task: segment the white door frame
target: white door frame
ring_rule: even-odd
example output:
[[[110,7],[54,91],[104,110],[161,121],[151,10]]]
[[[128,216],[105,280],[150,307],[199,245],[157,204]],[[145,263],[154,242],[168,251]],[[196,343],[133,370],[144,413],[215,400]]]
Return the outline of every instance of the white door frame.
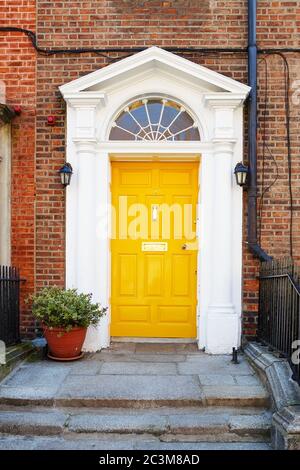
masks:
[[[198,346],[213,354],[228,353],[240,344],[241,324],[242,226],[242,190],[235,184],[233,172],[236,163],[242,160],[243,144],[243,102],[249,92],[249,87],[158,48],[151,48],[140,53],[60,87],[67,104],[67,159],[74,168],[73,178],[67,191],[66,216],[66,287],[75,287],[82,292],[91,292],[95,301],[110,307],[110,159],[151,160],[155,157],[181,160],[201,158],[199,181],[200,185],[198,234],[199,239],[198,274],[198,306],[197,310]],[[195,119],[201,134],[201,142],[115,142],[107,141],[111,125],[117,113],[133,99],[151,95],[168,97],[182,103]],[[110,344],[110,310],[97,328],[90,326],[84,347],[88,351],[95,351]]]

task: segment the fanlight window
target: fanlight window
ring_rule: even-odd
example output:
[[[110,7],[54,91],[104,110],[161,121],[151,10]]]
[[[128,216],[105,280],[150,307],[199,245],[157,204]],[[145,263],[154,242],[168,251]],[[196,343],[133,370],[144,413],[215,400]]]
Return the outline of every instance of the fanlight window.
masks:
[[[138,100],[124,109],[113,123],[109,138],[111,140],[155,141],[196,141],[200,140],[199,130],[193,119],[182,106],[170,100],[157,98]]]

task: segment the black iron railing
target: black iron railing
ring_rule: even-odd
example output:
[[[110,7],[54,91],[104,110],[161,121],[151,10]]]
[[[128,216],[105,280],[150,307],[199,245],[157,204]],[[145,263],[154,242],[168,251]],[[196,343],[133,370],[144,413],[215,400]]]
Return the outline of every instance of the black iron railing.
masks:
[[[0,340],[4,341],[8,346],[19,342],[20,338],[19,328],[20,302],[20,281],[21,281],[18,269],[14,267],[0,266]]]
[[[274,260],[262,263],[260,273],[259,313],[258,328],[258,339],[266,345],[273,351],[277,352],[280,356],[288,359],[293,371],[293,378],[300,383],[300,366],[299,364],[300,334],[300,270],[290,259],[285,259],[281,260]]]

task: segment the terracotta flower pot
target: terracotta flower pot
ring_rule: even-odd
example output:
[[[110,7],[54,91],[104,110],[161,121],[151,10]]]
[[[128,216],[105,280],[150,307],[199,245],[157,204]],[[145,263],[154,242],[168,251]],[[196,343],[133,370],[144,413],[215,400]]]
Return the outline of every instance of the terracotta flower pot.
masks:
[[[46,326],[43,326],[44,331],[44,335],[47,341],[51,356],[55,358],[69,360],[76,359],[80,356],[87,329],[83,327],[73,327],[71,331],[66,332],[64,328],[50,328]]]

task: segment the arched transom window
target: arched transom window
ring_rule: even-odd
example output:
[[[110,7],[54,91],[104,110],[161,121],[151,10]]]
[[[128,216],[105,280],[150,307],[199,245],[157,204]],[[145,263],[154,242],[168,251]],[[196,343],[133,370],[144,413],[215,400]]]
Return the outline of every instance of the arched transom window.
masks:
[[[156,141],[196,141],[200,140],[200,135],[199,130],[193,119],[184,107],[173,101],[167,99],[157,98],[150,98],[136,101],[125,108],[118,116],[113,124],[109,137],[110,140]]]

